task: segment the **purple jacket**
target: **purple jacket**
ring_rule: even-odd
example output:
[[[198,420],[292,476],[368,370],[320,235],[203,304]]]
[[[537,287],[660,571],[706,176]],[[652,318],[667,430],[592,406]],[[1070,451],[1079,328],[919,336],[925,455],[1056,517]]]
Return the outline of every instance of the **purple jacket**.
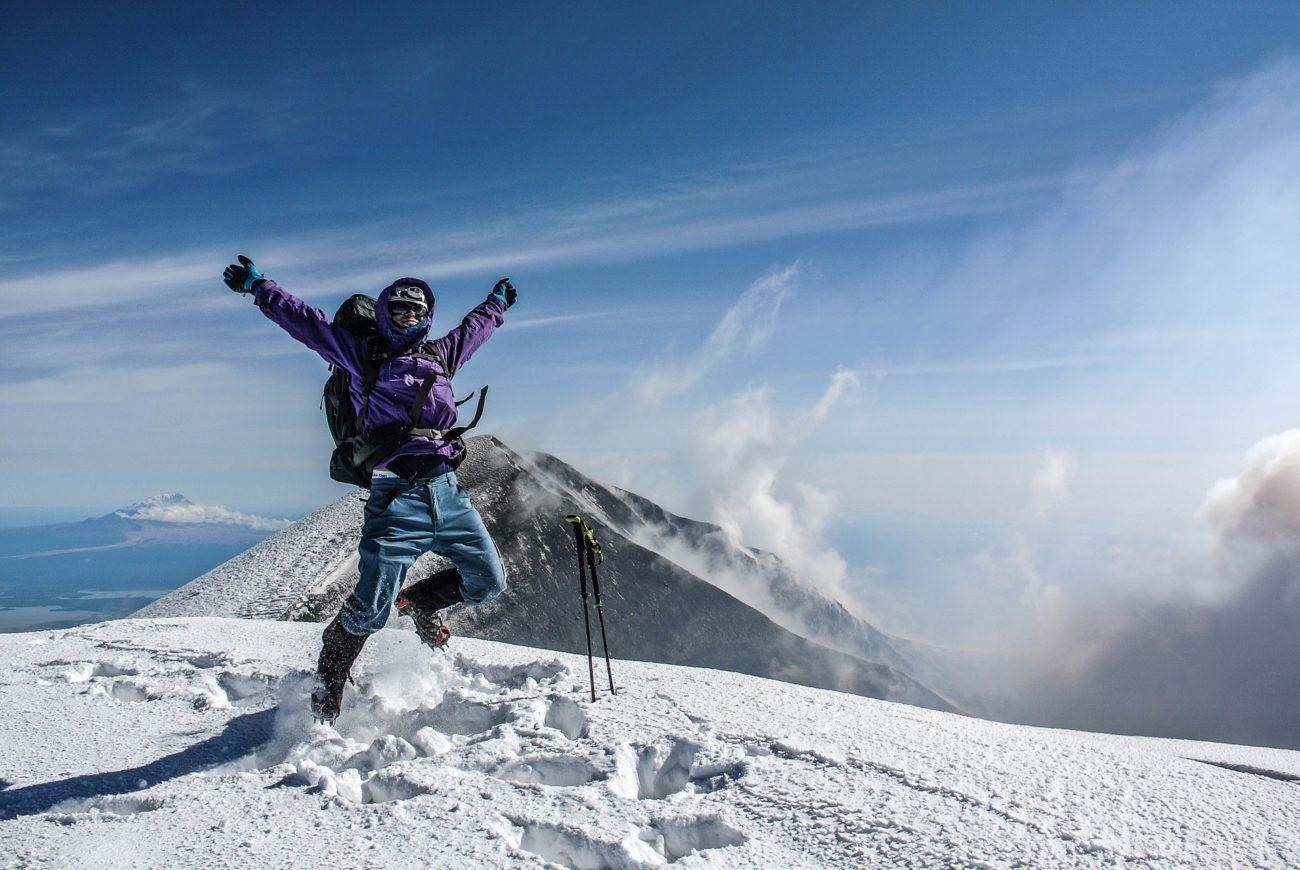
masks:
[[[418,427],[444,430],[454,427],[458,418],[449,377],[464,364],[504,321],[505,303],[500,297],[491,295],[464,317],[460,324],[433,343],[453,371],[443,372],[435,361],[395,355],[380,365],[365,420],[359,420],[360,428],[375,428],[393,423],[412,423]],[[268,280],[257,288],[254,298],[261,311],[291,335],[332,364],[351,374],[351,398],[359,415],[363,404],[360,391],[367,341],[330,322],[327,315]],[[414,352],[426,341],[432,322],[435,301],[432,290],[423,280],[402,277],[381,292],[376,305],[377,322],[382,338],[395,353]],[[387,300],[394,286],[418,286],[423,290],[430,312],[417,329],[409,333],[394,330],[387,312]],[[457,464],[464,449],[461,445],[416,436],[382,461],[401,455],[435,455]],[[424,377],[432,371],[438,376],[417,420],[413,421],[410,412]]]

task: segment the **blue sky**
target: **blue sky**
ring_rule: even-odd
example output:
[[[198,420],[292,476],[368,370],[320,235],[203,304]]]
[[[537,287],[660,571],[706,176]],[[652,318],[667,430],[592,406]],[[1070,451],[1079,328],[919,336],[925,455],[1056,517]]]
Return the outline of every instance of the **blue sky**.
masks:
[[[0,420],[0,508],[66,506],[108,509],[166,490],[260,514],[301,513],[341,492],[324,473],[330,445],[317,404],[325,367],[218,282],[233,253],[246,252],[285,287],[324,307],[408,273],[432,281],[445,327],[509,273],[522,291],[510,323],[459,377],[461,390],[492,383],[486,427],[520,448],[539,448],[806,563],[892,628],[959,635],[971,612],[1031,613],[1044,590],[1118,578],[1199,533],[1195,512],[1215,479],[1234,474],[1252,443],[1293,426],[1300,368],[1292,361],[1300,153],[1300,16],[1290,4],[1099,4],[1062,11],[1049,4],[442,4],[28,6],[7,10],[0,144]]]

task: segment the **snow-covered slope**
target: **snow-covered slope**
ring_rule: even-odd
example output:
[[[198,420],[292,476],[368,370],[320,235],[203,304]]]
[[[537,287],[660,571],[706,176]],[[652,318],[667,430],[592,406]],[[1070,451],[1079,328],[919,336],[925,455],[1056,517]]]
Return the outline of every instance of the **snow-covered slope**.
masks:
[[[312,724],[304,715],[306,687],[318,626],[286,622],[207,618],[119,621],[56,632],[0,636],[0,773],[0,851],[9,866],[262,867],[266,866],[651,867],[671,863],[718,867],[1030,866],[1300,866],[1300,753],[1174,741],[1120,738],[1001,724],[730,673],[633,662],[613,663],[621,694],[587,702],[585,659],[491,642],[459,639],[450,654],[434,656],[408,631],[382,630],[363,653],[338,729]]]
[[[634,539],[633,521],[618,523],[609,503],[597,510],[589,492],[614,493],[573,473],[563,482],[490,436],[468,439],[469,455],[459,473],[499,547],[511,579],[506,593],[485,607],[452,609],[447,621],[457,634],[573,652],[585,649],[572,534],[562,517],[575,511],[594,515],[607,559],[600,573],[612,653],[632,659],[721,668],[944,709],[952,706],[909,676],[892,653],[880,659],[824,645],[819,634],[800,635],[721,587],[704,565],[700,575],[654,549],[651,542]],[[329,619],[356,583],[356,543],[360,533],[362,501],[349,495],[140,611],[141,617],[222,615],[315,620]],[[411,581],[443,566],[438,558],[428,555],[412,569]]]

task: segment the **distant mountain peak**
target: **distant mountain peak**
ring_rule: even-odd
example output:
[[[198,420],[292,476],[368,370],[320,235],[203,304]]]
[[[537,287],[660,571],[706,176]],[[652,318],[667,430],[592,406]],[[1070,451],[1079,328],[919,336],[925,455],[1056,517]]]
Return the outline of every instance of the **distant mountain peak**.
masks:
[[[117,509],[114,513],[127,518],[141,518],[136,515],[149,512],[156,509],[178,507],[190,507],[194,504],[183,495],[178,493],[165,492],[145,499],[127,507]]]

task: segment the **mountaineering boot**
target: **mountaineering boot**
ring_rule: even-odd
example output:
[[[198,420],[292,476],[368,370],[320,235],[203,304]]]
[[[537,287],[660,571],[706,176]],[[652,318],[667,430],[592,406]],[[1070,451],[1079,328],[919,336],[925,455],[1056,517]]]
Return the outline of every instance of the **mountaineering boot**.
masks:
[[[322,636],[323,642],[318,664],[317,680],[311,696],[312,715],[319,721],[332,724],[340,713],[345,682],[350,678],[350,670],[368,637],[352,635],[344,629],[336,617],[326,628]]]
[[[434,651],[444,648],[452,635],[438,612],[464,600],[460,591],[460,576],[453,567],[434,574],[412,585],[401,593],[396,602],[399,613],[412,618],[418,637]]]

